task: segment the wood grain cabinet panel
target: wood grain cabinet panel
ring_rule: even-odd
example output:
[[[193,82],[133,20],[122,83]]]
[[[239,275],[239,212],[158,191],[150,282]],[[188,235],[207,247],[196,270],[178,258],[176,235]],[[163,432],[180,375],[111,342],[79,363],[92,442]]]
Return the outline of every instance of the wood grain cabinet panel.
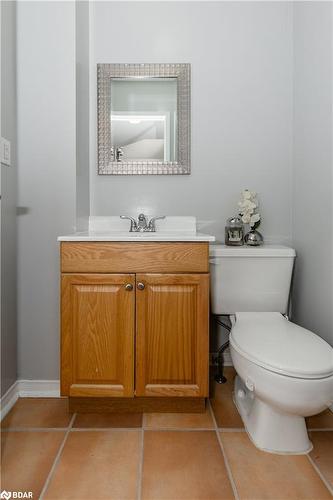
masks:
[[[208,395],[208,362],[209,274],[137,274],[136,311],[136,396],[190,396],[204,397]]]
[[[168,273],[184,273],[209,272],[209,247],[207,242],[126,242],[61,242],[61,269],[63,273],[143,273],[147,272]]]
[[[62,275],[62,384],[61,391],[62,395],[94,397],[92,396],[119,396],[128,397],[134,395],[134,339],[135,305],[135,275],[127,274],[117,274],[73,275]]]

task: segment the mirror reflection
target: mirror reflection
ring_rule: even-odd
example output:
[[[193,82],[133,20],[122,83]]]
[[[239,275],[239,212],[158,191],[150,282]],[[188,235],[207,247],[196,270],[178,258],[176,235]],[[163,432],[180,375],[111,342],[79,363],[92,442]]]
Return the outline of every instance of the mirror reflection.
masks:
[[[177,78],[169,77],[127,77],[125,78],[111,78],[111,114],[110,118],[111,124],[111,161],[122,162],[135,161],[139,162],[154,161],[177,161]]]

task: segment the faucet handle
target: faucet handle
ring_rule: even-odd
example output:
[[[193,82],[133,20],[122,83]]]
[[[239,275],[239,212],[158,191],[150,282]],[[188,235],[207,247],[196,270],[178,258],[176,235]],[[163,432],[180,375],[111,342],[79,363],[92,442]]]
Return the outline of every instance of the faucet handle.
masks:
[[[141,213],[138,216],[138,221],[144,223],[148,222],[147,221],[147,219],[145,215],[146,214]]]
[[[139,232],[146,232],[148,229],[147,219],[145,215],[146,214],[140,213],[137,220],[137,226],[136,230]]]
[[[137,229],[137,222],[134,217],[124,215],[120,215],[120,218],[123,219],[127,219],[131,221],[130,228],[129,232],[135,232]]]
[[[151,218],[148,224],[148,231],[153,232],[157,231],[156,230],[155,221],[157,220],[164,219],[167,217],[165,216],[156,216]]]

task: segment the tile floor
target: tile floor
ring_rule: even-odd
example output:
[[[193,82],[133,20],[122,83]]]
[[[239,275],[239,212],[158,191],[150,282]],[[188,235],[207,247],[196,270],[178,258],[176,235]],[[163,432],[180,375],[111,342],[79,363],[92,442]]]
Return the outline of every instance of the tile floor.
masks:
[[[10,491],[33,491],[33,498],[92,500],[104,499],[125,500],[202,500],[229,499],[318,500],[330,498],[333,491],[333,415],[329,410],[307,420],[314,449],[309,456],[289,456],[275,455],[259,451],[250,442],[232,400],[233,368],[226,368],[228,383],[223,385],[213,384],[210,404],[204,414],[94,414],[68,415],[66,399],[20,399],[2,423],[2,459],[1,488]]]

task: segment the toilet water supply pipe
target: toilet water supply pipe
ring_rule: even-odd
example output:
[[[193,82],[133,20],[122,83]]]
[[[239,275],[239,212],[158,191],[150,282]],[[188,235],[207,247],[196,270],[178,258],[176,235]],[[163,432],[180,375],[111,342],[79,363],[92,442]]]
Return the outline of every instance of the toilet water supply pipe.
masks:
[[[213,358],[215,363],[217,363],[217,373],[215,376],[215,381],[218,383],[222,384],[227,382],[226,376],[225,378],[224,373],[224,363],[223,354],[229,345],[229,339],[219,347],[217,356]],[[215,322],[224,328],[229,332],[231,331],[231,326],[230,326],[226,324],[217,317],[215,317]]]

